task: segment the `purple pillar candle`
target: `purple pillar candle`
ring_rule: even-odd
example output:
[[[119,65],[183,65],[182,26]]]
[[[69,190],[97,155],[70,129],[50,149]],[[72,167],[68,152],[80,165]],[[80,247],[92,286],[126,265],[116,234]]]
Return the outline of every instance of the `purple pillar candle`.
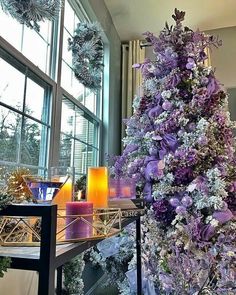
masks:
[[[92,225],[90,225],[85,222],[87,221],[91,224],[92,224],[93,220],[93,203],[91,202],[67,202],[66,205],[66,226],[68,226],[66,229],[65,235],[67,240],[74,239],[91,237],[93,233]],[[83,217],[84,220],[82,220],[77,217]],[[73,223],[70,225],[68,224]],[[78,220],[75,219],[78,218]]]
[[[119,190],[120,188],[120,198],[127,198],[131,199],[136,197],[136,191],[135,184],[135,180],[131,178],[121,178],[120,181],[119,186],[120,184]]]

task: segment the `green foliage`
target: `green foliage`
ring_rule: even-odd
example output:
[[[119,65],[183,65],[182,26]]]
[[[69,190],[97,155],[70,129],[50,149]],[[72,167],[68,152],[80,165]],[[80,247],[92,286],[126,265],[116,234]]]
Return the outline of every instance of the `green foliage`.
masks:
[[[64,265],[63,269],[64,275],[64,283],[65,289],[63,293],[63,294],[68,295],[76,294],[77,295],[82,295],[84,294],[83,289],[84,286],[83,281],[81,278],[85,263],[83,258],[85,254],[80,254]]]
[[[0,277],[1,279],[4,275],[4,271],[5,272],[8,270],[6,269],[10,267],[11,259],[7,257],[0,257]]]

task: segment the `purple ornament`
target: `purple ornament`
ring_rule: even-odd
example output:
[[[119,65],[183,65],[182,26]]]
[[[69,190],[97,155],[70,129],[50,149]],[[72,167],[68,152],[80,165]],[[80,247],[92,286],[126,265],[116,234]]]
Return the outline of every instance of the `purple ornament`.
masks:
[[[163,102],[162,107],[163,109],[167,111],[172,109],[173,105],[172,103],[166,100],[166,101]]]
[[[187,195],[183,197],[181,201],[182,204],[186,207],[190,207],[192,205],[193,201],[191,197]]]
[[[184,129],[180,129],[177,133],[177,134],[180,138],[185,132],[185,130]]]
[[[219,223],[223,224],[229,221],[233,218],[233,216],[232,212],[228,209],[224,211],[223,210],[221,211],[215,211],[213,214],[213,218],[214,218],[219,221]]]
[[[180,202],[178,198],[174,198],[174,197],[170,199],[169,202],[171,205],[171,206],[176,207],[180,205]]]
[[[182,206],[177,206],[175,210],[177,214],[182,215],[186,214],[187,210],[186,212],[186,207]]]
[[[196,126],[196,124],[192,122],[193,123],[189,123],[187,127],[188,127],[188,129],[190,132],[195,130]]]

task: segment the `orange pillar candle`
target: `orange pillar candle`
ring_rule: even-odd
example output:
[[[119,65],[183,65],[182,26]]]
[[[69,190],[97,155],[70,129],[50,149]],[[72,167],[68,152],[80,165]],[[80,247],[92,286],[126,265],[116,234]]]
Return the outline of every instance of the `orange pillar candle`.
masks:
[[[66,177],[67,179],[65,183],[63,185],[60,190],[57,194],[53,201],[53,204],[57,204],[58,205],[58,209],[65,209],[66,207],[66,203],[72,201],[73,185],[72,180],[70,177]],[[61,181],[63,177],[60,177],[60,179]]]
[[[108,171],[106,167],[89,167],[88,169],[87,182],[87,201],[93,203],[94,208],[106,208],[108,205]]]

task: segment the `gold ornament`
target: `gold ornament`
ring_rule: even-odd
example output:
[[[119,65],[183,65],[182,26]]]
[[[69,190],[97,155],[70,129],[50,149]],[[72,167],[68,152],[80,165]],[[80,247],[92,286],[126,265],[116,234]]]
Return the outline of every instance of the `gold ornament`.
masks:
[[[23,178],[23,175],[30,175],[30,173],[29,169],[23,168],[18,168],[12,172],[11,171],[6,180],[6,190],[7,194],[12,195],[14,198],[14,203],[20,203],[24,201],[31,201],[32,199],[32,193],[27,186]]]

